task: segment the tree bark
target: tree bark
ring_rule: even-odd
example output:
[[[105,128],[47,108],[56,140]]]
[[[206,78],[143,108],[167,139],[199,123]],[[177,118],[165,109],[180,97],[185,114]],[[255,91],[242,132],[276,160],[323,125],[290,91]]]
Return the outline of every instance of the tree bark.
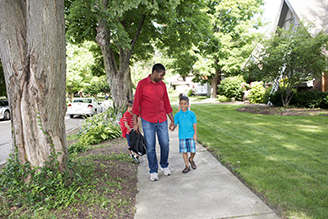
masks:
[[[213,79],[212,77],[211,86],[211,99],[216,99],[217,97],[217,93],[218,87],[217,87],[219,83],[221,80],[221,71],[218,66],[218,60],[219,59],[215,58],[215,74]]]
[[[124,105],[126,101],[133,98],[131,76],[130,68],[129,66],[131,55],[138,38],[146,16],[142,15],[137,29],[134,37],[131,41],[130,48],[122,48],[118,46],[119,53],[118,54],[118,61],[111,47],[110,30],[105,19],[104,21],[100,16],[98,19],[98,23],[96,41],[101,49],[103,56],[104,65],[107,78],[108,79],[112,97],[116,107],[120,107]],[[107,7],[108,0],[103,0],[102,3],[104,8],[108,8]]]
[[[64,0],[50,0],[46,1],[32,0],[4,0],[0,2],[0,43],[1,59],[3,63],[5,79],[7,87],[9,101],[12,114],[13,142],[14,146],[18,148],[19,154],[19,159],[22,164],[30,162],[32,166],[43,166],[45,161],[49,160],[51,153],[61,152],[57,159],[61,169],[65,169],[68,158],[64,117],[66,112],[65,89],[66,91],[66,71],[64,5]]]

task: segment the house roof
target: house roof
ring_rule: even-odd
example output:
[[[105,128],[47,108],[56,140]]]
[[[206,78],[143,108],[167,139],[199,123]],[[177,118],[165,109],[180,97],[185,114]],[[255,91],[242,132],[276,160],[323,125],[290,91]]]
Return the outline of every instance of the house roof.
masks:
[[[328,0],[282,0],[281,3],[280,9],[273,27],[282,27],[284,21],[287,13],[288,7],[292,11],[295,17],[299,21],[305,21],[313,23],[314,27],[311,31],[312,33],[316,33],[323,29],[328,34]]]

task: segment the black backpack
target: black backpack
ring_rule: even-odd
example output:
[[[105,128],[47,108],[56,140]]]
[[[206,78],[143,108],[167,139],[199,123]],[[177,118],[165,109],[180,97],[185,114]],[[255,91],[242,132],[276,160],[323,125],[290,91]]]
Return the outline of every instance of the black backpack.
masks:
[[[141,156],[147,153],[146,150],[146,142],[144,137],[139,131],[139,134],[138,134],[132,129],[129,134],[130,144],[130,150]]]

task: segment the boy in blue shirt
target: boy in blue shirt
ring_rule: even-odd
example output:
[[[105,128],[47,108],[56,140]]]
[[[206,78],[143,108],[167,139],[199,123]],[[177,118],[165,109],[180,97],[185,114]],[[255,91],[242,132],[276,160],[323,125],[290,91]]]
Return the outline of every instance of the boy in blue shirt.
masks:
[[[183,154],[183,158],[185,162],[186,166],[182,172],[187,174],[190,170],[190,166],[194,169],[198,168],[197,167],[194,161],[194,157],[196,153],[195,141],[197,140],[197,123],[195,113],[191,111],[188,109],[189,105],[189,98],[186,96],[182,96],[179,100],[180,111],[179,112],[175,114],[174,118],[175,128],[178,124],[179,126],[179,152]],[[190,153],[190,157],[188,159],[188,152]]]

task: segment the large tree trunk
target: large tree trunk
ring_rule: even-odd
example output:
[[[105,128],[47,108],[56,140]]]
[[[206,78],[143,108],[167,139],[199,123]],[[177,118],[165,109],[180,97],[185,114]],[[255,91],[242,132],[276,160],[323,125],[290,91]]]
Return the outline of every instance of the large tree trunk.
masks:
[[[119,68],[118,68],[114,53],[111,47],[110,42],[110,32],[107,27],[106,23],[99,20],[99,25],[97,28],[97,35],[96,40],[101,49],[103,56],[105,70],[107,78],[108,79],[111,92],[115,106],[119,107],[125,104],[127,100],[132,98],[132,88],[130,72],[129,63],[130,58],[128,49],[120,49],[119,58]]]
[[[48,160],[52,153],[61,153],[57,159],[62,169],[66,167],[66,162],[68,158],[64,117],[66,110],[65,92],[66,88],[66,80],[64,6],[64,0],[50,0],[46,1],[34,0],[27,0],[23,1],[15,0],[0,0],[0,45],[1,57],[4,67],[4,72],[10,106],[12,112],[13,144],[18,148],[19,154],[19,159],[21,163],[30,162],[32,166],[43,166],[44,162]]]
[[[221,80],[221,71],[218,66],[218,60],[219,59],[215,58],[215,74],[213,78],[212,77],[211,86],[211,99],[216,99],[217,97],[217,93],[218,87],[217,87],[219,83]]]
[[[128,99],[133,99],[131,76],[129,64],[133,49],[136,43],[145,19],[146,15],[144,14],[140,17],[140,21],[134,37],[131,41],[130,48],[123,48],[117,45],[118,50],[118,54],[114,54],[114,53],[111,47],[113,44],[111,45],[110,30],[107,24],[107,20],[101,17],[98,17],[98,23],[96,41],[101,49],[103,56],[104,65],[106,74],[115,106],[120,107],[124,105]],[[108,4],[108,0],[102,0],[103,7],[106,9]],[[115,55],[118,55],[118,61],[115,56]]]

